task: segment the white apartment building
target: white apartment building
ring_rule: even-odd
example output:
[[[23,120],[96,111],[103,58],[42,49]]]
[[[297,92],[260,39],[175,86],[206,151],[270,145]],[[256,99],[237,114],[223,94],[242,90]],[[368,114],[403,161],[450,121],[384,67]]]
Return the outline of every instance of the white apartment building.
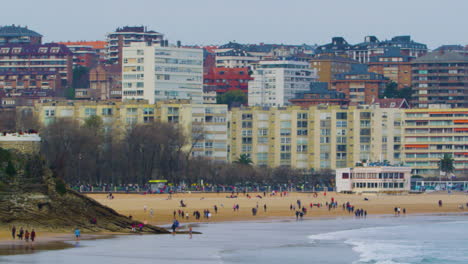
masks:
[[[188,99],[195,103],[203,103],[203,49],[198,49],[170,46],[162,46],[158,44],[152,45],[148,45],[145,43],[132,43],[130,47],[124,47],[123,52],[122,79],[122,100],[135,99],[146,99],[151,104],[157,101],[172,99]]]
[[[281,106],[290,104],[289,99],[295,98],[295,93],[304,92],[310,90],[310,83],[317,81],[317,74],[315,69],[311,69],[309,63],[305,62],[280,60],[282,61],[260,61],[258,66],[252,75],[253,80],[249,82],[248,93],[248,102],[250,106]]]
[[[401,167],[385,166],[379,167],[369,166],[367,167],[344,168],[336,169],[336,184],[337,192],[347,192],[362,193],[367,192],[371,193],[380,192],[409,192],[411,183],[411,167]]]

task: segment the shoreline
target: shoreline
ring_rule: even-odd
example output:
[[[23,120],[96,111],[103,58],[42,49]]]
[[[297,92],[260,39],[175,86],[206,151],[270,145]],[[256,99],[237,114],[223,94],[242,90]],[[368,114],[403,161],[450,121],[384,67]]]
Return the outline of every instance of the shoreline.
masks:
[[[33,243],[22,240],[18,240],[4,239],[0,240],[0,256],[5,256],[29,254],[37,253],[42,251],[61,250],[67,249],[79,246],[80,241],[97,240],[104,239],[112,239],[123,236],[171,235],[169,234],[128,233],[98,233],[82,234],[80,240],[75,242],[73,233],[51,233],[45,232],[44,235]],[[254,219],[238,219],[227,221],[195,222],[189,222],[182,224],[180,234],[179,232],[175,235],[187,235],[185,231],[188,226],[198,227],[203,225],[234,223],[265,223],[286,222],[309,221],[317,221],[343,219],[351,220],[357,218],[351,216],[326,216],[304,217],[301,221],[291,217],[258,218]],[[407,218],[426,216],[433,216],[437,217],[450,216],[468,216],[468,212],[453,212],[439,213],[413,213],[404,215],[396,216],[392,214],[377,214],[369,215],[365,218],[360,218],[360,220],[382,218],[395,218],[399,219],[409,217]]]

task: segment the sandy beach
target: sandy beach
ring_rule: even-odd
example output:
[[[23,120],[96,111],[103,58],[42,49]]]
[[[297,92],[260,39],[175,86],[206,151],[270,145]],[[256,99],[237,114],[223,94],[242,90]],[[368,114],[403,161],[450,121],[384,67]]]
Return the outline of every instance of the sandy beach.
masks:
[[[330,218],[347,216],[352,217],[354,216],[341,208],[342,203],[350,202],[356,209],[361,208],[367,211],[369,215],[384,215],[393,214],[394,207],[406,208],[407,214],[423,214],[467,212],[466,205],[468,201],[468,195],[461,193],[443,193],[396,195],[373,195],[339,194],[330,192],[328,193],[318,193],[317,197],[310,193],[289,193],[284,197],[268,195],[264,198],[262,193],[250,193],[251,199],[240,192],[238,198],[226,198],[232,194],[222,193],[186,193],[174,194],[170,200],[167,194],[114,194],[115,198],[111,200],[106,198],[107,194],[88,194],[86,195],[124,215],[131,216],[135,219],[157,225],[168,225],[172,222],[174,210],[182,210],[189,215],[189,219],[177,217],[181,223],[239,221],[249,221],[275,219],[295,219],[295,211],[290,211],[290,204],[296,205],[297,200],[301,200],[302,204],[306,206],[308,211],[304,218],[320,217],[325,218]],[[36,229],[37,235],[36,244],[73,240],[73,229],[69,233],[46,230]],[[11,237],[8,225],[3,225],[0,229],[0,246],[11,245]],[[339,203],[339,208],[330,210],[324,206],[320,208],[316,207],[310,208],[310,203],[316,204],[330,202],[332,198]],[[84,234],[82,239],[91,239],[103,237],[110,234]],[[210,219],[203,218],[204,209],[209,209],[212,215]],[[193,215],[194,210],[199,210],[202,215],[201,219],[197,221]],[[256,216],[252,216],[252,209],[258,205],[258,212]],[[233,211],[233,204],[239,204],[239,211]],[[24,245],[23,241],[16,241],[13,245]],[[187,207],[180,207],[180,200],[183,200]],[[438,200],[443,200],[443,207],[438,206]],[[459,204],[465,204],[465,209],[459,209]],[[218,206],[218,213],[214,213],[214,205]],[[152,208],[155,215],[149,215]],[[268,206],[265,213],[264,205]],[[29,229],[33,227],[24,226]],[[144,209],[146,205],[146,213]]]
[[[367,211],[369,215],[393,214],[394,207],[406,208],[408,214],[462,212],[468,209],[460,210],[459,205],[468,203],[468,196],[463,193],[454,193],[450,194],[444,193],[419,194],[401,195],[359,195],[353,194],[319,193],[317,197],[310,193],[290,193],[285,197],[267,195],[263,197],[263,193],[250,193],[250,199],[239,192],[239,198],[226,198],[231,194],[221,193],[183,193],[172,195],[172,199],[168,199],[168,194],[114,194],[115,198],[111,200],[107,199],[105,194],[88,194],[88,196],[124,215],[130,215],[135,219],[158,225],[166,225],[172,222],[174,210],[182,210],[189,213],[189,220],[183,218],[182,222],[197,222],[192,214],[196,210],[201,211],[202,217],[198,222],[207,222],[258,220],[272,218],[295,218],[295,211],[290,211],[290,204],[296,205],[298,199],[307,207],[308,211],[305,218],[320,217],[354,216],[341,208],[342,203],[350,202],[356,209],[361,208]],[[330,202],[332,198],[339,203],[339,208],[330,210],[324,206],[320,208],[316,207],[310,208],[310,203],[316,204]],[[210,219],[203,218],[204,209],[209,209],[212,215]],[[257,216],[252,216],[252,209],[258,205],[258,211]],[[233,208],[233,204],[239,204],[240,210],[235,212]],[[180,207],[180,200],[183,200],[187,207]],[[443,207],[438,206],[438,200],[443,200]],[[214,205],[218,206],[218,213],[213,212]],[[151,209],[155,210],[152,218],[150,214]],[[266,213],[262,206],[267,205]],[[263,198],[257,198],[257,194]],[[143,211],[146,205],[147,211]],[[367,202],[363,198],[368,198]]]

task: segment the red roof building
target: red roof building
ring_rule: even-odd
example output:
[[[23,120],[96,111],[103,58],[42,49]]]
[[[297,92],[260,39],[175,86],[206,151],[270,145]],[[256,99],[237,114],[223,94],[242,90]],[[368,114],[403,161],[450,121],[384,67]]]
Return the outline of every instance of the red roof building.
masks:
[[[250,77],[249,70],[248,68],[238,68],[214,67],[207,71],[204,75],[204,89],[212,91],[215,90],[217,94],[222,94],[228,91],[235,90],[240,90],[246,93],[248,92],[248,81],[254,79]]]
[[[73,55],[73,66],[82,66],[90,68],[98,64],[104,63],[105,59],[106,45],[106,41],[77,41],[75,42],[58,42],[61,44],[65,45],[72,51]]]

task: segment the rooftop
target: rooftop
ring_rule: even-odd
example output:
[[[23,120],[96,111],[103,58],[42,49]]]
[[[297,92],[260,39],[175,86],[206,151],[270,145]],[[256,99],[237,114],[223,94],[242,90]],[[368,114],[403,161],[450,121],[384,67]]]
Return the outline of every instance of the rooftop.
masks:
[[[18,37],[22,36],[37,37],[42,37],[42,35],[25,27],[24,27],[12,25],[10,26],[6,26],[0,27],[0,36],[7,37]]]
[[[443,52],[445,53],[437,52],[432,52],[425,55],[414,60],[413,59],[413,63],[435,63],[440,62],[438,63],[447,62],[463,62],[468,63],[468,57],[456,52]]]

